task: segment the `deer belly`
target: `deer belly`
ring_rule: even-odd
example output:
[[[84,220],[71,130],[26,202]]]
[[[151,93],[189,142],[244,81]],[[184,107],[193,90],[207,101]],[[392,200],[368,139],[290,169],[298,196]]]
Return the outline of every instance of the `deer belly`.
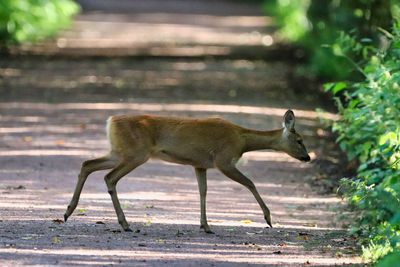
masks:
[[[198,168],[214,168],[214,163],[213,158],[211,154],[203,151],[191,151],[192,153],[190,155],[164,149],[163,149],[153,153],[152,157],[155,158],[174,163],[186,165],[191,165]]]

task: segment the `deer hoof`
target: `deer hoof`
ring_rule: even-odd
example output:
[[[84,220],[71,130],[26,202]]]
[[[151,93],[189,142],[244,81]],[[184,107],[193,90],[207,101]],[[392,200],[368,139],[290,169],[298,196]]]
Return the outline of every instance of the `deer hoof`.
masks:
[[[270,227],[270,228],[274,228],[272,226],[271,219],[266,217],[265,218],[265,219],[267,223]]]
[[[134,232],[129,228],[123,230],[126,232]]]
[[[208,225],[206,226],[201,225],[200,228],[200,229],[204,229],[205,232],[209,234],[216,234],[212,231],[211,231]]]
[[[67,222],[68,217],[67,214],[64,214],[64,222]]]

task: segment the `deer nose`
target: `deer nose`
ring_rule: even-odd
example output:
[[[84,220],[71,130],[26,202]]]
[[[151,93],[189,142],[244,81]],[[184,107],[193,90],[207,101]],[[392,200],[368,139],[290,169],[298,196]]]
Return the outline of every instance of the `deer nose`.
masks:
[[[307,155],[307,157],[302,158],[302,161],[309,162],[311,159],[309,155]]]

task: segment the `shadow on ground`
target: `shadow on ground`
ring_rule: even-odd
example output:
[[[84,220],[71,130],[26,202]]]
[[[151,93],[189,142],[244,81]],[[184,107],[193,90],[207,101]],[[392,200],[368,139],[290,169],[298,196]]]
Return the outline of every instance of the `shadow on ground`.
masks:
[[[6,229],[3,239],[7,241],[8,247],[0,250],[0,255],[3,260],[14,257],[13,253],[18,253],[18,264],[28,264],[35,260],[35,264],[102,265],[108,264],[139,265],[169,265],[173,264],[184,265],[204,265],[217,264],[221,266],[233,266],[251,263],[255,265],[276,264],[290,265],[315,264],[319,266],[341,264],[347,260],[335,259],[329,256],[333,251],[343,253],[352,253],[351,247],[344,250],[341,243],[345,242],[345,232],[337,230],[328,231],[314,230],[277,228],[269,229],[255,227],[237,226],[214,226],[215,235],[206,234],[198,230],[197,225],[183,224],[176,225],[155,223],[148,226],[140,226],[140,232],[132,233],[123,233],[107,224],[94,223],[89,225],[84,223],[60,224],[39,221],[31,222],[13,221],[15,226],[12,230]],[[7,239],[8,234],[14,236],[20,228],[24,228],[25,234],[18,233],[19,243],[12,238]],[[47,233],[49,229],[53,230],[51,234]]]
[[[209,104],[137,103],[66,103],[52,104],[36,102],[0,103],[1,117],[0,163],[2,167],[0,188],[1,224],[2,228],[0,254],[3,262],[23,265],[32,261],[36,264],[62,264],[82,265],[127,264],[160,265],[164,264],[203,265],[216,264],[223,266],[248,264],[294,265],[305,264],[328,265],[359,261],[354,255],[355,241],[343,231],[333,215],[340,201],[333,196],[316,195],[307,184],[307,177],[314,175],[312,165],[299,162],[282,153],[267,151],[252,152],[245,155],[239,163],[239,168],[254,181],[260,193],[271,210],[274,229],[267,228],[261,210],[251,194],[242,186],[233,182],[215,170],[209,170],[207,204],[209,224],[217,234],[209,235],[199,230],[199,196],[193,168],[156,161],[151,161],[137,168],[118,183],[118,191],[123,209],[135,233],[121,233],[103,178],[106,172],[93,173],[87,181],[78,207],[67,223],[59,223],[72,195],[82,160],[104,155],[108,149],[104,126],[106,117],[119,113],[143,113],[197,117],[218,116],[247,127],[269,129],[280,127],[285,109],[251,106]],[[298,126],[312,152],[317,153],[316,132],[319,124],[315,121],[316,112],[297,109]]]
[[[114,265],[157,266],[162,265],[201,266],[270,265],[274,266],[327,265],[359,263],[354,239],[342,230],[343,223],[333,217],[341,202],[334,195],[318,195],[308,185],[307,180],[318,175],[312,165],[299,162],[282,153],[268,151],[250,152],[238,164],[240,170],[251,178],[271,211],[274,228],[267,228],[261,210],[249,191],[214,170],[208,170],[207,208],[209,223],[216,234],[211,236],[199,230],[199,196],[193,168],[153,160],[139,167],[120,181],[117,188],[123,209],[134,233],[121,232],[103,178],[106,172],[95,173],[88,178],[78,208],[65,224],[60,221],[73,193],[81,163],[87,159],[101,156],[108,151],[105,129],[107,116],[144,113],[167,116],[202,117],[219,117],[245,127],[268,130],[281,127],[283,115],[288,108],[294,109],[297,119],[296,129],[302,134],[314,160],[325,156],[329,135],[321,129],[316,108],[333,109],[318,93],[318,86],[296,76],[295,61],[280,61],[293,54],[287,54],[275,37],[269,18],[263,17],[259,8],[252,2],[245,3],[222,1],[192,1],[190,5],[184,1],[120,1],[110,5],[109,1],[81,0],[85,12],[75,19],[75,26],[54,40],[37,46],[23,47],[13,55],[1,59],[0,67],[0,265]],[[335,114],[323,113],[324,118],[335,119]]]

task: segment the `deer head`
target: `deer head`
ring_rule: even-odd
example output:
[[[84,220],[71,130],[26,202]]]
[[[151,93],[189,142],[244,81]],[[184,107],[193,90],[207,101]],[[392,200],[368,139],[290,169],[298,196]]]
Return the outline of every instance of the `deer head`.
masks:
[[[288,110],[284,116],[284,120],[283,124],[284,128],[282,134],[280,144],[282,150],[291,156],[302,161],[306,162],[310,161],[310,157],[304,145],[302,136],[295,131],[295,116],[292,110]]]

